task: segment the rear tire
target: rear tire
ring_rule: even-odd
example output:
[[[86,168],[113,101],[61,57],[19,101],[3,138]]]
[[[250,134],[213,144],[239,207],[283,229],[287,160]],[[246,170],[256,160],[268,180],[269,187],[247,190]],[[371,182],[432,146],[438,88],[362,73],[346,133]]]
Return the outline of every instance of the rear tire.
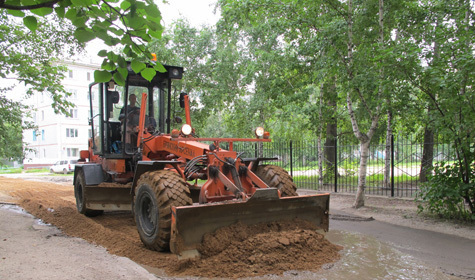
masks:
[[[157,171],[147,172],[142,175],[139,180],[135,191],[134,204],[134,213],[136,225],[141,239],[144,245],[149,249],[157,251],[162,251],[169,250],[169,246],[171,230],[171,206],[180,206],[191,205],[192,201],[189,189],[186,185],[185,181],[176,173],[168,170],[159,170]]]
[[[93,210],[89,209],[86,207],[87,203],[87,198],[85,194],[85,188],[86,188],[84,172],[80,170],[77,175],[76,182],[74,186],[74,192],[76,200],[76,204],[78,212],[85,215],[89,217],[94,217],[103,214],[103,210]]]
[[[255,174],[268,185],[272,188],[277,188],[281,193],[282,197],[294,196],[298,196],[296,190],[296,186],[292,178],[287,171],[282,168],[278,166],[270,165],[262,165],[257,167]]]

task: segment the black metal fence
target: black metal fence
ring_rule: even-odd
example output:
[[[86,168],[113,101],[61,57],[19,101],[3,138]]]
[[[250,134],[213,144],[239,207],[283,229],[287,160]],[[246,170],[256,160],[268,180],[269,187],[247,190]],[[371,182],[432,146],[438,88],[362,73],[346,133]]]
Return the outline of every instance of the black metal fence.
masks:
[[[234,143],[234,151],[243,152],[242,157],[258,157],[277,158],[277,160],[266,163],[284,167],[291,175],[298,188],[312,189],[320,191],[353,193],[357,192],[360,157],[360,146],[344,139],[338,139],[336,146],[326,146],[322,144],[320,156],[317,140],[311,141],[275,141],[268,143],[252,143],[244,142]],[[421,164],[423,151],[423,144],[411,139],[403,139],[391,140],[388,153],[389,157],[386,156],[386,144],[375,144],[370,146],[370,150],[366,175],[365,194],[399,197],[412,197],[416,195],[420,185]],[[433,156],[430,160],[435,164],[441,161],[455,161],[455,153],[450,144],[433,143]]]

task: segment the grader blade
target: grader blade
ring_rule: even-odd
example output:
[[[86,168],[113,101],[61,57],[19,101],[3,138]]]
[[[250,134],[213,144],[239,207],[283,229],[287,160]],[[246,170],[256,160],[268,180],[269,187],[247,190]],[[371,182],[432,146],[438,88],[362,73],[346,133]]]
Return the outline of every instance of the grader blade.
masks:
[[[211,233],[222,227],[225,227],[233,224],[239,222],[249,225],[265,222],[270,222],[296,219],[296,218],[309,221],[325,231],[328,231],[329,225],[329,194],[321,194],[279,198],[277,189],[268,188],[270,189],[259,189],[255,193],[248,201],[244,202],[229,201],[225,202],[196,205],[190,206],[172,207],[172,218],[170,248],[171,252],[179,255],[192,257],[198,255],[197,249],[206,233]]]

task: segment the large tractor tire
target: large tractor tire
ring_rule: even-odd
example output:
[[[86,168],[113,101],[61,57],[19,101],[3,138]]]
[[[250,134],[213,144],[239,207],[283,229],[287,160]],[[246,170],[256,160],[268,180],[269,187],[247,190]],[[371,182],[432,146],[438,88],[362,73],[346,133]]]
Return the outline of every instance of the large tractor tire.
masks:
[[[94,217],[103,214],[103,210],[95,210],[89,209],[86,207],[87,203],[87,198],[85,194],[85,188],[86,188],[84,172],[80,170],[77,175],[76,181],[74,187],[74,192],[76,200],[76,204],[78,212],[85,215],[89,217]]]
[[[282,168],[278,166],[270,165],[262,165],[257,167],[255,174],[268,185],[272,188],[277,188],[281,193],[282,197],[294,196],[298,196],[296,190],[296,186],[288,172]]]
[[[189,189],[186,185],[185,181],[176,173],[168,170],[160,170],[145,173],[139,178],[135,191],[134,206],[134,213],[136,225],[141,239],[144,245],[149,249],[157,251],[164,251],[169,250],[169,246],[171,229],[171,206],[180,206],[191,205],[192,201]]]

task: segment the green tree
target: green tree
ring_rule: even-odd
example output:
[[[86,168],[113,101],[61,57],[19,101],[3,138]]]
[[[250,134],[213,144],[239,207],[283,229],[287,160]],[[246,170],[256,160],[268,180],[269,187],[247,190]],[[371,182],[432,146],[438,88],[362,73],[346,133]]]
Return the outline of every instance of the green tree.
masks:
[[[263,47],[275,37],[276,42],[287,46],[296,53],[297,63],[287,65],[282,72],[297,74],[293,76],[309,77],[301,80],[302,84],[315,84],[317,87],[326,80],[335,79],[337,91],[341,96],[338,100],[345,100],[346,111],[351,122],[351,129],[360,144],[361,162],[360,160],[358,191],[354,207],[364,206],[364,193],[369,144],[378,127],[386,92],[383,87],[382,62],[379,58],[384,52],[391,25],[383,26],[379,15],[387,14],[380,7],[382,2],[374,1],[355,2],[351,1],[341,2],[328,0],[318,1],[239,1],[223,0],[219,2],[223,13],[223,21],[228,22],[227,26],[233,28],[236,23],[244,28],[262,29],[273,35],[263,32],[245,39],[260,44],[261,51],[266,54],[272,51]],[[279,76],[266,76],[268,86],[277,80]],[[288,91],[290,95],[299,91],[294,88]],[[273,92],[264,87],[265,93]],[[281,66],[276,60],[272,62]]]
[[[40,21],[40,25],[34,33],[30,31],[4,11],[0,9],[0,77],[4,82],[0,88],[0,97],[1,101],[0,112],[2,116],[0,123],[0,137],[5,143],[0,150],[0,158],[11,160],[19,160],[23,158],[22,148],[22,129],[32,128],[32,124],[22,123],[22,118],[27,109],[21,102],[13,101],[7,96],[13,88],[19,84],[24,84],[26,98],[37,92],[46,92],[52,96],[52,106],[56,113],[67,113],[67,109],[72,105],[67,99],[69,94],[61,84],[65,68],[58,64],[57,58],[67,55],[72,55],[82,49],[82,45],[77,43],[73,36],[73,31],[70,25],[59,20],[50,23],[46,21]],[[18,96],[15,100],[19,100]]]
[[[399,58],[396,63],[397,69],[405,75],[398,78],[418,89],[426,106],[431,111],[427,116],[427,123],[442,139],[449,139],[456,151],[457,162],[449,172],[440,171],[429,179],[429,185],[436,189],[431,193],[437,193],[437,189],[459,189],[459,199],[465,201],[469,207],[471,213],[475,213],[475,204],[473,174],[475,131],[475,93],[474,89],[475,79],[475,73],[474,36],[475,32],[473,7],[470,1],[405,1],[406,9],[399,15],[398,29],[400,29],[398,40],[391,54]],[[440,186],[440,182],[450,183],[454,187]],[[453,176],[457,174],[457,178],[441,178]]]
[[[20,102],[14,102],[1,95],[0,96],[0,166],[4,164],[4,161],[19,161],[23,160],[24,148],[23,150],[22,133],[22,129],[30,129],[34,128],[32,123],[22,121],[23,111],[26,107]]]
[[[68,20],[75,27],[74,36],[79,42],[84,43],[97,38],[103,41],[106,45],[120,49],[118,53],[112,51],[102,50],[97,54],[105,59],[101,65],[102,71],[97,70],[94,75],[97,82],[109,81],[113,77],[116,83],[123,85],[127,76],[127,61],[131,62],[132,68],[136,73],[140,73],[144,78],[151,80],[155,75],[157,70],[164,73],[165,69],[160,63],[152,64],[145,64],[153,57],[145,45],[154,38],[160,38],[163,30],[161,23],[161,15],[159,10],[152,0],[138,1],[134,0],[17,0],[15,1],[0,1],[0,8],[6,9],[9,14],[23,19],[23,24],[33,32],[39,27],[39,20],[53,14],[62,19]],[[115,70],[114,75],[110,73]]]

